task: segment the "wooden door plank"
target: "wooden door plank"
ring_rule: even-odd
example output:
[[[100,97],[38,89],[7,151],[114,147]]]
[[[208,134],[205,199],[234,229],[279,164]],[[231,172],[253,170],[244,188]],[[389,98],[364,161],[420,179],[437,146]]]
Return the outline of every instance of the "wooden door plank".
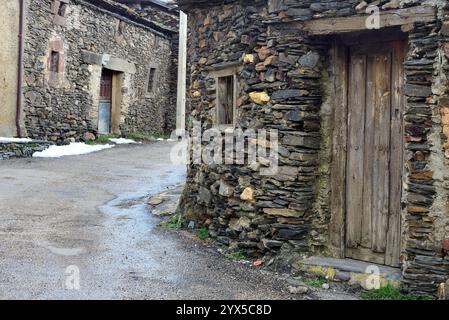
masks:
[[[398,267],[400,263],[399,259],[401,247],[401,207],[402,185],[403,161],[403,124],[404,97],[401,91],[404,81],[404,73],[403,64],[405,60],[405,42],[400,41],[393,43],[392,78],[392,99],[391,122],[391,147],[390,152],[391,156],[390,165],[390,191],[389,224],[387,236],[387,248],[385,258],[385,263],[391,266]]]
[[[360,212],[363,210],[363,170],[364,140],[363,136],[364,128],[365,94],[366,86],[365,88],[366,55],[352,55],[349,64],[349,82],[348,105],[348,147],[347,170],[347,193],[346,195],[347,207],[346,242],[347,248],[356,248],[360,245],[361,239],[361,227],[362,221]]]
[[[334,128],[332,138],[332,146],[331,181],[331,198],[330,202],[331,206],[331,218],[329,226],[330,240],[331,244],[336,251],[339,257],[344,258],[345,254],[345,218],[346,206],[345,202],[346,192],[346,161],[347,139],[347,107],[348,70],[347,66],[348,56],[348,49],[344,46],[336,43],[332,50],[332,64],[335,77],[333,92],[334,96]]]
[[[372,251],[378,253],[385,253],[386,249],[389,209],[389,165],[390,143],[390,124],[391,102],[391,54],[375,54],[373,62],[374,78],[374,91],[375,97],[374,106],[375,110],[374,125],[375,130],[374,145],[372,146],[373,160],[373,200],[372,223],[373,228],[372,241]]]
[[[373,149],[375,132],[374,127],[375,107],[375,102],[376,96],[374,79],[376,70],[375,69],[374,56],[367,56],[366,81],[366,97],[365,120],[365,128],[364,135],[365,143],[364,162],[363,195],[363,209],[361,213],[362,217],[362,236],[361,245],[365,248],[372,248],[372,209],[373,201],[372,197],[373,193],[373,153],[372,155]]]

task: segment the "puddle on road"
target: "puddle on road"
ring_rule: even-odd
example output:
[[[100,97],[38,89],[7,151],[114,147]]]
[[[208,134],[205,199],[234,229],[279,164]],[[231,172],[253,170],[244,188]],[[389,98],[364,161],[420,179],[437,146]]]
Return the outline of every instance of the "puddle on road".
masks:
[[[121,269],[130,277],[141,277],[147,279],[161,279],[168,282],[174,283],[179,281],[177,274],[167,270],[166,266],[167,252],[175,252],[177,243],[169,237],[162,237],[159,232],[153,232],[160,220],[151,214],[146,199],[151,196],[160,193],[184,182],[185,178],[185,168],[180,168],[155,174],[153,179],[147,180],[134,192],[121,194],[113,200],[98,209],[105,215],[104,229],[109,233],[102,245],[105,250],[102,258],[111,269]]]
[[[146,197],[141,197],[134,199],[126,200],[115,205],[115,207],[122,209],[129,209],[144,202],[147,197],[145,196]]]

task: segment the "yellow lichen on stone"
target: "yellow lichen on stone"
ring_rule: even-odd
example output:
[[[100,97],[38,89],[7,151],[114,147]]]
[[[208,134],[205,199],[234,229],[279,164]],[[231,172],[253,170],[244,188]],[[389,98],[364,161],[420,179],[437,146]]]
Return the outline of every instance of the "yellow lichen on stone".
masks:
[[[351,273],[350,276],[350,283],[355,284],[359,284],[362,288],[367,289],[374,289],[370,287],[375,283],[372,283],[372,277],[374,276],[373,274]],[[400,287],[400,283],[399,281],[389,280],[384,277],[380,275],[379,274],[379,279],[376,279],[376,283],[378,280],[379,288],[383,288],[389,285],[398,288]]]
[[[270,98],[266,92],[252,92],[249,94],[251,101],[252,101],[257,104],[262,105],[263,105],[267,104],[270,100]]]
[[[254,55],[252,54],[245,54],[243,60],[243,62],[247,64],[254,63]]]
[[[316,275],[324,277],[329,280],[333,280],[335,277],[336,273],[335,269],[330,267],[314,266],[310,266],[308,269],[309,272]]]
[[[264,63],[263,61],[264,66],[267,66],[272,65],[278,62],[278,60],[279,60],[277,56],[272,55],[265,59]]]
[[[241,200],[250,202],[254,202],[255,200],[254,194],[254,190],[252,188],[248,187],[246,188],[245,188],[243,192],[242,192],[240,196]]]

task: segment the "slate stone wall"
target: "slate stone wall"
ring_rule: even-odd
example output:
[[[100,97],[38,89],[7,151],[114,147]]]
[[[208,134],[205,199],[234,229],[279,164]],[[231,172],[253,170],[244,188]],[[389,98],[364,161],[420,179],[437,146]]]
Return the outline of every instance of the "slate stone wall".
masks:
[[[407,98],[405,114],[405,164],[406,172],[403,199],[405,207],[403,226],[403,253],[402,257],[404,276],[404,282],[412,291],[422,293],[435,293],[435,288],[449,276],[449,266],[441,254],[441,236],[445,237],[436,223],[447,222],[448,216],[448,206],[440,207],[435,199],[446,193],[441,187],[439,180],[440,173],[448,170],[447,165],[442,163],[444,161],[439,138],[434,132],[439,130],[438,125],[439,119],[435,118],[436,108],[436,101],[439,97],[434,75],[439,67],[438,55],[439,45],[439,22],[433,24],[417,25],[409,35],[409,53],[405,64],[406,80],[405,94]]]
[[[173,58],[177,54],[172,51],[172,40],[176,35],[168,31],[166,35],[159,30],[154,31],[131,19],[112,14],[91,4],[96,1],[69,0],[65,19],[55,19],[52,0],[28,0],[27,7],[24,67],[24,124],[29,137],[53,141],[60,143],[81,139],[86,132],[97,133],[99,87],[102,65],[106,64],[107,60],[115,59],[125,65],[121,90],[122,96],[120,122],[120,132],[139,131],[158,133],[170,132],[176,124],[170,114],[176,111],[176,86],[172,76],[177,74]],[[49,60],[50,48],[55,45],[60,47],[62,71],[57,83],[49,83]],[[150,94],[146,93],[149,66],[157,68],[155,91]],[[86,58],[86,54],[90,54],[91,60]]]
[[[0,160],[5,160],[13,158],[26,158],[31,157],[35,152],[39,152],[45,150],[53,144],[47,141],[31,141],[33,142],[15,143],[0,143]]]
[[[265,177],[260,175],[260,168],[253,166],[189,164],[188,181],[182,202],[187,219],[193,219],[208,228],[211,236],[232,248],[245,251],[249,256],[276,255],[284,260],[284,265],[291,265],[303,256],[314,254],[336,256],[329,244],[329,225],[331,216],[329,183],[332,139],[332,113],[327,104],[327,90],[332,80],[329,70],[329,42],[322,38],[309,36],[304,32],[292,29],[288,22],[365,14],[366,5],[358,1],[256,1],[249,5],[244,1],[234,1],[225,5],[209,2],[202,8],[187,0],[179,2],[189,14],[189,49],[191,83],[190,87],[192,118],[202,122],[202,131],[214,125],[216,110],[215,82],[211,74],[217,70],[236,65],[241,66],[237,75],[239,86],[237,112],[237,126],[243,129],[274,128],[279,130],[279,152],[280,172],[277,176]],[[448,24],[441,25],[447,11],[446,1],[381,1],[380,7],[382,11],[428,4],[434,6],[437,18],[431,23],[414,25],[409,31],[409,49],[405,65],[406,81],[404,91],[407,101],[404,117],[405,145],[401,260],[405,287],[417,293],[435,294],[439,284],[445,282],[449,275],[449,266],[444,244],[449,232],[447,131],[447,51]],[[260,98],[268,95],[269,101]]]

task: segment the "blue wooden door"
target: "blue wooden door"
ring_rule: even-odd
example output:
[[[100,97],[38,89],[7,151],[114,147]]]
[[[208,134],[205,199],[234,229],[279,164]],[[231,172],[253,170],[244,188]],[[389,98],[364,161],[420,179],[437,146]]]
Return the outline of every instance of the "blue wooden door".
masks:
[[[99,111],[98,132],[101,134],[108,134],[110,133],[110,129],[111,109],[111,104],[110,102],[106,102],[100,101],[99,107]]]

